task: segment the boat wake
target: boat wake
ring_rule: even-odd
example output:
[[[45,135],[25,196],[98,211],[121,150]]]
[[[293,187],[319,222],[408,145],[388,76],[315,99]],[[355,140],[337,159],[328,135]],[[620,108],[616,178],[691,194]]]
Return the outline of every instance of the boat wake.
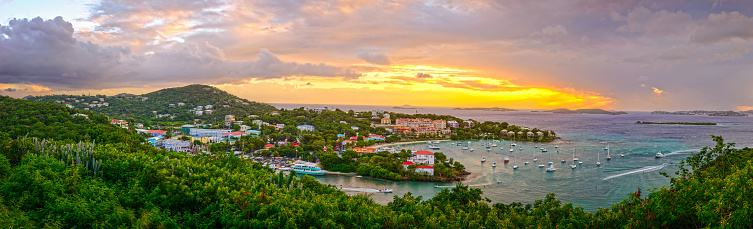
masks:
[[[491,185],[494,183],[486,183],[484,184],[480,184],[468,185],[466,186],[473,187],[481,187]],[[457,186],[454,185],[450,185],[452,186],[434,186],[437,188],[453,188]]]
[[[660,165],[654,166],[648,166],[634,170],[623,173],[610,176],[607,177],[602,179],[602,180],[606,180],[632,174],[639,173],[654,171],[659,170],[667,166],[669,164],[665,163]]]
[[[682,154],[690,154],[695,152],[696,153],[701,151],[701,149],[689,149],[687,150],[683,150],[673,151],[669,153],[665,154],[665,156],[675,155]]]
[[[343,191],[358,192],[377,192],[380,190],[368,188],[341,188],[339,189]]]

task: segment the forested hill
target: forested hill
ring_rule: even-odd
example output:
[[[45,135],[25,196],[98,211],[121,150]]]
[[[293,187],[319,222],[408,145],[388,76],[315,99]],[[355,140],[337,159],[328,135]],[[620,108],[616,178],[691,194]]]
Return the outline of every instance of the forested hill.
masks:
[[[26,137],[30,138],[51,139],[70,142],[87,141],[94,141],[102,143],[132,141],[139,142],[141,138],[127,130],[110,124],[108,117],[90,112],[71,109],[64,106],[46,103],[32,102],[19,99],[15,99],[4,96],[0,96],[0,138],[6,137],[13,139]]]
[[[276,110],[273,106],[240,98],[212,86],[195,84],[181,87],[168,88],[141,95],[134,95],[122,93],[114,96],[96,95],[52,95],[26,98],[33,101],[63,104],[67,104],[81,110],[88,108],[92,112],[106,115],[117,118],[132,118],[137,120],[154,119],[168,121],[191,121],[195,119],[210,120],[220,120],[227,114],[238,115],[257,114]],[[196,114],[200,105],[202,114]],[[207,110],[211,110],[211,114],[208,114]]]

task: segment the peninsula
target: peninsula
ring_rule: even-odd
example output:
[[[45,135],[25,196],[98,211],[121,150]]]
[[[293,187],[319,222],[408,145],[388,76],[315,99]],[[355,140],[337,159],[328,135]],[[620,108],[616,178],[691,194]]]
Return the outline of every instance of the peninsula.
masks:
[[[692,122],[655,122],[641,121],[637,121],[636,124],[651,124],[670,125],[717,125],[716,123],[704,122],[698,122],[694,123]]]
[[[584,109],[570,110],[565,108],[562,108],[553,110],[545,111],[542,112],[550,112],[560,114],[599,114],[614,115],[618,115],[627,114],[626,112],[618,111],[614,112],[601,109]]]
[[[691,111],[677,111],[673,112],[663,111],[654,111],[650,113],[653,115],[697,115],[718,116],[748,116],[748,114],[752,112],[750,111],[739,112],[731,111],[712,111],[698,110],[695,110]]]

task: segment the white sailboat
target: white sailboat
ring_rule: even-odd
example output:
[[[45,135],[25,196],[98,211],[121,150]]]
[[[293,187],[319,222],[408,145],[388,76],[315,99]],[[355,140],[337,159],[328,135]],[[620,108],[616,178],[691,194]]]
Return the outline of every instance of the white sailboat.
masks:
[[[579,159],[580,158],[576,157],[576,150],[574,146],[573,151],[573,161],[579,161]]]
[[[550,167],[546,169],[546,172],[553,172],[557,170],[553,167],[553,165],[551,161],[551,154],[549,155],[550,163]]]
[[[611,158],[609,154],[610,152],[608,145],[607,146],[607,150],[608,154],[606,159],[609,160],[611,160]]]
[[[599,166],[600,166],[601,162],[600,164],[600,154],[597,150],[597,160],[596,165]]]
[[[494,164],[491,166],[496,167],[496,163],[492,163]]]
[[[536,162],[538,160],[535,156],[535,149],[534,151],[534,155],[533,153],[534,158],[533,161]]]
[[[516,158],[514,158],[514,164],[513,169],[517,169],[518,167],[518,165],[516,163]]]

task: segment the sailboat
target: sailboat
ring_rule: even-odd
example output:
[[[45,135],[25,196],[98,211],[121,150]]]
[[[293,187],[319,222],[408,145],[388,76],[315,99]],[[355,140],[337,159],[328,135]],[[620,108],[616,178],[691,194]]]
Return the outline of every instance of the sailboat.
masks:
[[[600,155],[598,151],[597,152],[597,160],[596,165],[599,166],[600,166],[601,162],[600,164]]]
[[[535,156],[535,149],[534,151],[534,157],[533,161],[536,162],[537,160],[537,158]]]
[[[511,146],[516,146],[517,144],[513,142],[512,141]]]
[[[580,159],[575,156],[576,155],[576,151],[574,147],[573,150],[573,161],[577,161]]]
[[[507,163],[509,162],[509,153],[508,156],[504,158],[504,162]]]
[[[496,163],[492,163],[494,164],[491,166],[496,167]]]
[[[482,157],[481,162],[485,162],[486,160],[484,156],[483,155],[482,153]]]
[[[515,150],[512,148],[511,147],[510,152],[513,152]]]
[[[608,154],[606,159],[608,160],[611,160],[611,156],[610,158],[609,153],[610,151],[608,145],[607,148],[606,147]]]
[[[539,164],[539,167],[545,167],[545,165],[543,164]],[[535,151],[534,149],[534,153],[535,155]],[[535,158],[534,160],[536,160]]]
[[[575,169],[577,166],[578,165],[572,164],[570,165],[571,169]]]
[[[546,169],[546,172],[553,172],[557,170],[553,167],[553,165],[551,161],[551,154],[549,155],[550,163],[550,167]]]
[[[514,164],[513,169],[517,169],[518,167],[517,163],[516,165],[516,160],[514,160]]]

